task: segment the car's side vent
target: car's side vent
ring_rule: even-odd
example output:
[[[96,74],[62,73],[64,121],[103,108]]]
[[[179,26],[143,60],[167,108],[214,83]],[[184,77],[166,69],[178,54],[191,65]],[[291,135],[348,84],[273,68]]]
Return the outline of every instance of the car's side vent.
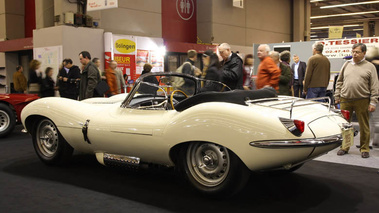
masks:
[[[279,119],[282,123],[293,135],[297,136],[301,136],[305,129],[305,123],[303,121],[299,120],[294,120],[280,117]]]

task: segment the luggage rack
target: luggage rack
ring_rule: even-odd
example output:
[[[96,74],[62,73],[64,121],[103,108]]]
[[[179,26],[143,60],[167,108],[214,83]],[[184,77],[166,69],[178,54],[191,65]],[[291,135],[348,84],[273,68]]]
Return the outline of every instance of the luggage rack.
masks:
[[[248,100],[244,102],[248,105],[250,104],[254,104],[262,106],[269,107],[277,109],[289,111],[290,113],[290,120],[292,117],[292,112],[294,107],[304,106],[318,104],[322,104],[328,107],[328,111],[332,110],[331,109],[331,101],[330,97],[321,97],[309,99],[296,98],[292,97],[290,98],[286,97],[280,98],[282,97],[277,97],[273,98],[267,98],[252,100]],[[278,101],[279,99],[280,103],[277,103],[267,104],[267,102],[272,101]],[[328,102],[327,103],[321,102],[315,102],[319,100],[328,100]],[[284,104],[291,104],[290,106],[280,107],[278,106],[282,105],[286,105]],[[298,102],[303,102],[303,104],[299,104],[295,105],[295,103],[300,103]],[[304,102],[308,102],[309,103],[304,103]]]

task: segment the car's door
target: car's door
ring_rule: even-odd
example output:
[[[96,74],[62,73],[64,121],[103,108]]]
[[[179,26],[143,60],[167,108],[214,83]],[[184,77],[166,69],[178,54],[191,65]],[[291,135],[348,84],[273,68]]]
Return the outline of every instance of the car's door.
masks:
[[[166,89],[160,87],[157,89],[151,89],[150,86],[154,87],[154,85],[145,84],[144,87],[139,87],[139,90],[135,92],[130,102],[125,106],[116,105],[108,107],[106,112],[102,116],[94,116],[91,120],[88,126],[88,137],[93,147],[95,152],[124,155],[129,156],[138,157],[146,161],[153,159],[157,159],[157,156],[162,156],[162,162],[167,162],[168,154],[169,142],[165,140],[163,136],[166,125],[170,122],[171,118],[179,113],[169,107],[169,99]]]

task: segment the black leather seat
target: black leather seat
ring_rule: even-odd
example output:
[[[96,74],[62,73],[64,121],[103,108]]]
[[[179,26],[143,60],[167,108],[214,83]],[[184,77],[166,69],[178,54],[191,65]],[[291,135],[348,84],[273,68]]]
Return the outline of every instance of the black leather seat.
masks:
[[[265,98],[270,98],[277,97],[277,94],[274,88],[264,88],[264,89],[252,91],[244,90],[236,90],[224,92],[205,92],[197,94],[193,96],[182,101],[175,105],[175,109],[178,111],[183,111],[195,105],[207,102],[222,102],[238,104],[242,105],[246,105],[245,102],[247,100],[251,100]]]

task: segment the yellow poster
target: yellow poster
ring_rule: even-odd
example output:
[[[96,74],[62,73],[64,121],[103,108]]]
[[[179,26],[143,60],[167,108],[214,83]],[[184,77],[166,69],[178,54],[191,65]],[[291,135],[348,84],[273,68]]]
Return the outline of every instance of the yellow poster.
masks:
[[[342,38],[343,32],[343,28],[345,27],[341,26],[330,26],[329,29],[329,39],[337,39]]]

